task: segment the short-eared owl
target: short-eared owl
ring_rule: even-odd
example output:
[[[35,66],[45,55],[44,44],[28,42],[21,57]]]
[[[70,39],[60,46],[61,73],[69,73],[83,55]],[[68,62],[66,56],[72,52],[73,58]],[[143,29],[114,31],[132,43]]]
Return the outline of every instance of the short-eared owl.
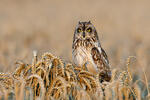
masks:
[[[94,74],[99,73],[100,75],[101,82],[106,81],[110,81],[111,77],[111,73],[108,59],[106,54],[104,50],[101,46],[98,36],[98,35],[95,28],[91,22],[90,21],[88,22],[79,22],[76,27],[75,30],[73,39],[72,52],[73,62],[76,66],[80,66],[87,65],[86,68],[87,66],[88,71],[93,73]]]

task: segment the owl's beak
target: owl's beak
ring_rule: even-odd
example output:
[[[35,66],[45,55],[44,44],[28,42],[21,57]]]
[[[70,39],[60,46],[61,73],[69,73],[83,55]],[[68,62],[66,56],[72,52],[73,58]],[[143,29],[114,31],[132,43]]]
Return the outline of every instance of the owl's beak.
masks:
[[[83,38],[85,38],[85,32],[83,30]]]

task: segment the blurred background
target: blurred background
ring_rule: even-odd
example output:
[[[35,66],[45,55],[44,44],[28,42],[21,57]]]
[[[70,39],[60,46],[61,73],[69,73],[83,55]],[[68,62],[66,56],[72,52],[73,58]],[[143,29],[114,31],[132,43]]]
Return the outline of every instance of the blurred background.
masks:
[[[37,50],[39,55],[39,56],[45,52],[50,52],[68,62],[72,62],[72,39],[75,27],[78,21],[86,21],[90,20],[95,26],[97,30],[101,43],[107,54],[109,58],[112,69],[118,68],[125,69],[126,65],[126,59],[130,56],[136,57],[136,59],[132,59],[130,67],[132,72],[136,74],[137,73],[143,77],[143,69],[146,73],[149,80],[150,78],[150,72],[149,74],[150,66],[150,1],[142,0],[79,0],[24,0],[0,0],[0,72],[10,72],[14,71],[16,67],[15,63],[17,60],[21,60],[27,63],[31,63],[33,54],[32,55],[33,50]]]

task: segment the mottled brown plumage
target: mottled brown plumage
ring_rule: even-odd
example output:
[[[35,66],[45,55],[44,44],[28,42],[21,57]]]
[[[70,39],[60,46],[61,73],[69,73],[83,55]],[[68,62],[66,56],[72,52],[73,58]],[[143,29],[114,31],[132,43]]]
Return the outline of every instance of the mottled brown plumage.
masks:
[[[111,77],[111,72],[107,55],[102,47],[101,48],[100,42],[98,36],[98,35],[95,28],[90,21],[88,22],[79,22],[75,29],[73,40],[72,51],[72,55],[73,61],[76,66],[80,66],[81,67],[85,65],[87,66],[88,71],[94,74],[95,74],[99,73],[101,81],[101,82],[106,81],[110,81]]]

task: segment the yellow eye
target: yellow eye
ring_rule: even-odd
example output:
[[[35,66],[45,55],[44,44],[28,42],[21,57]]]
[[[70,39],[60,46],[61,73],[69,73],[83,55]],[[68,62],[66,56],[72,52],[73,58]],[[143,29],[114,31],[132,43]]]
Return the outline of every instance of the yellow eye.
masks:
[[[79,27],[77,30],[78,34],[79,33],[82,31]]]
[[[86,31],[90,33],[92,32],[92,28],[88,28]]]

